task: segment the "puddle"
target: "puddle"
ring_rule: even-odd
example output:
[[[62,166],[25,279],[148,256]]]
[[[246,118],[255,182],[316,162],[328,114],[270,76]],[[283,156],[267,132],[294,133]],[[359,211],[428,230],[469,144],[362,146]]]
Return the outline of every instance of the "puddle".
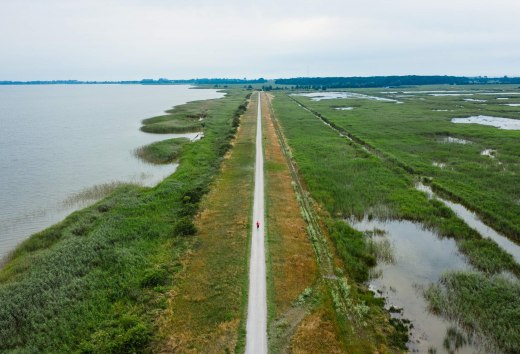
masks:
[[[349,92],[314,92],[310,93],[304,93],[292,94],[294,95],[308,97],[315,101],[319,101],[329,99],[366,99],[387,102],[400,103],[404,103],[399,101],[392,99],[374,96],[371,96],[357,93]]]
[[[471,93],[431,93],[430,96],[440,97],[449,96],[472,96],[475,94]]]
[[[489,156],[491,158],[495,158],[496,156],[496,150],[490,149],[484,149],[480,154],[484,156]]]
[[[516,107],[520,107],[520,103],[513,103],[509,104],[504,104],[507,106]]]
[[[334,109],[338,110],[347,111],[352,110],[355,108],[353,107],[337,107]]]
[[[480,99],[476,99],[466,98],[468,99],[464,99],[464,101],[471,102],[487,102],[487,100]]]
[[[437,94],[448,93],[452,94],[467,93],[468,91],[448,90],[428,90],[424,91],[403,91],[403,93],[408,94]]]
[[[485,92],[481,93],[477,93],[479,94],[486,95],[520,95],[520,92]]]
[[[380,262],[374,272],[380,276],[369,281],[369,287],[378,294],[387,299],[387,309],[392,306],[403,309],[402,314],[394,313],[393,317],[409,319],[413,327],[411,331],[411,337],[408,347],[410,352],[428,353],[429,349],[436,349],[436,353],[448,353],[443,344],[449,343],[453,331],[462,332],[457,324],[430,313],[423,291],[432,283],[436,283],[444,272],[454,270],[470,270],[471,268],[466,261],[460,254],[454,240],[446,238],[439,238],[435,233],[409,221],[395,221],[369,220],[365,217],[362,221],[349,220],[352,227],[370,234],[381,234],[380,230],[385,230],[384,236],[371,236],[373,240],[382,239],[387,239],[393,248],[393,261],[386,263]],[[473,353],[478,352],[478,348],[471,344],[464,346],[456,353]]]
[[[464,144],[462,145],[468,144],[472,144],[472,142],[464,139],[456,138],[448,136],[441,140],[442,143],[449,143]]]
[[[451,209],[452,209],[454,213],[471,227],[477,231],[483,236],[493,240],[504,250],[512,255],[516,262],[520,262],[520,246],[494,230],[482,222],[475,213],[469,210],[464,206],[441,198],[436,195],[429,186],[420,183],[415,186],[419,190],[426,193],[431,198],[435,198],[442,202]]]
[[[434,166],[442,169],[446,167],[446,164],[445,163],[433,161],[432,164]]]
[[[466,118],[454,118],[450,121],[454,123],[471,124],[478,124],[485,125],[507,130],[520,130],[520,120],[507,118],[496,117],[480,115],[478,116],[473,116]]]
[[[504,97],[501,97],[497,98],[497,100],[509,100],[509,98]]]
[[[446,109],[434,109],[431,111],[440,112],[447,112],[451,110]]]

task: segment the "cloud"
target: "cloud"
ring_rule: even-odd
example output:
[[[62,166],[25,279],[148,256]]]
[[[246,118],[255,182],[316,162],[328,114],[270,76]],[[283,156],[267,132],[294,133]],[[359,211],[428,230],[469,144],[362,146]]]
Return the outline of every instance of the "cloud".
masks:
[[[45,0],[20,0],[3,3],[0,15],[0,79],[46,79],[70,77],[89,79],[129,79],[145,77],[248,76],[287,76],[317,73],[331,75],[362,75],[392,73],[442,74],[467,73],[518,75],[520,48],[520,23],[517,19],[520,3],[511,0],[481,1],[456,0],[418,1],[405,0],[329,1],[255,1],[231,0],[216,2],[207,0],[179,1],[153,0]]]

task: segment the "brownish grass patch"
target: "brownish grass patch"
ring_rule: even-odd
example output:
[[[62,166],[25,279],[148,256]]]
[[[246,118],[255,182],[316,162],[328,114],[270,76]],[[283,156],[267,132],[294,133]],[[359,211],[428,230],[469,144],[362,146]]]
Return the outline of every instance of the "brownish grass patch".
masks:
[[[344,353],[341,349],[342,345],[338,341],[336,337],[336,330],[333,322],[324,310],[319,310],[307,316],[300,324],[293,338],[291,345],[291,350],[293,354],[316,353],[331,353],[329,354]]]
[[[274,289],[274,300],[277,316],[284,312],[305,288],[311,286],[317,274],[316,263],[314,252],[306,231],[306,224],[301,215],[299,205],[293,188],[291,184],[291,177],[277,137],[272,122],[267,98],[264,94],[263,104],[265,165],[266,193],[268,245]]]
[[[248,234],[252,202],[252,189],[254,166],[254,145],[256,114],[256,98],[250,102],[248,109],[241,119],[241,127],[237,133],[233,149],[222,165],[221,172],[202,204],[200,213],[196,218],[195,222],[198,232],[196,236],[195,247],[188,255],[184,263],[184,268],[177,280],[179,284],[171,294],[164,312],[158,319],[161,342],[155,346],[155,351],[165,353],[211,353],[234,352],[240,344],[239,329],[244,318],[245,295],[248,272]]]

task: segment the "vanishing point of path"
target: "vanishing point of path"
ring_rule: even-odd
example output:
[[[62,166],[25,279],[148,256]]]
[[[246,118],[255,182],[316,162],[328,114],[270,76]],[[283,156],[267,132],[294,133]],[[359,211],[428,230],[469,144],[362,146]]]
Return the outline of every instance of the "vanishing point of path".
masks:
[[[256,134],[256,154],[253,213],[253,220],[249,280],[248,305],[247,321],[246,354],[267,353],[267,325],[266,274],[264,228],[264,180],[262,138],[261,111],[261,94],[259,91],[258,96],[257,131]],[[259,222],[259,226],[257,229],[257,222]]]

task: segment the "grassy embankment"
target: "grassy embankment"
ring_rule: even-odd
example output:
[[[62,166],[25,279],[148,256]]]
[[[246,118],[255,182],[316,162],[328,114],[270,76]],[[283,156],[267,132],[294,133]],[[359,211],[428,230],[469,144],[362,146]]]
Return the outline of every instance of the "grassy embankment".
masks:
[[[297,352],[329,353],[340,350],[339,342],[335,337],[332,324],[324,319],[322,308],[311,306],[308,300],[313,291],[317,291],[317,266],[313,248],[307,233],[305,221],[302,217],[296,195],[292,185],[291,175],[273,124],[268,97],[264,94],[262,100],[262,107],[264,142],[266,217],[268,267],[269,347],[271,352],[276,353],[292,351]],[[308,330],[303,333],[302,324],[307,324]]]
[[[452,124],[446,116],[440,119],[430,118],[435,114],[444,112],[432,112],[432,109],[452,108],[457,111],[457,116],[463,117],[471,114],[471,103],[451,97],[435,103],[423,96],[407,99],[405,104],[386,103],[363,100],[339,100],[316,102],[305,101],[304,104],[341,131],[350,134],[353,139],[380,156],[387,165],[410,180],[421,175],[433,177],[435,188],[450,180],[454,180],[464,193],[468,191],[497,204],[493,210],[505,210],[515,197],[515,193],[502,203],[493,194],[498,189],[497,195],[504,195],[514,190],[518,185],[501,185],[493,182],[495,178],[504,182],[516,173],[517,164],[514,156],[504,157],[501,163],[480,154],[481,150],[490,146],[505,151],[512,149],[513,141],[511,137],[519,133],[491,128]],[[508,304],[488,291],[490,287],[501,288],[507,282],[479,273],[467,281],[464,274],[456,273],[445,277],[442,282],[445,292],[435,291],[436,295],[449,294],[444,299],[458,299],[453,306],[444,307],[444,316],[458,318],[469,327],[479,329],[481,334],[496,346],[508,351],[519,343],[520,331],[519,326],[508,327],[509,331],[504,331],[503,323],[518,323],[518,317],[512,309],[518,307],[517,300],[511,301],[503,310],[490,315],[497,308],[489,307],[485,314],[481,313],[481,306],[460,306],[469,292],[477,300],[469,303],[492,303],[496,301]],[[439,205],[428,216],[427,209],[418,197],[412,197],[414,191],[408,191],[406,197],[410,202],[404,214],[400,205],[394,205],[393,209],[399,212],[393,216],[415,219],[440,230],[441,234],[456,238],[461,250],[475,267],[489,274],[507,270],[519,275],[519,265],[492,241],[482,238],[475,232]],[[450,169],[440,169],[432,166],[431,161],[442,161],[440,155],[449,160]],[[469,140],[470,144],[447,143],[441,140],[449,136]],[[378,186],[386,182],[374,174],[368,181]],[[339,106],[354,106],[355,110],[344,112],[334,110]],[[517,293],[516,299],[520,298],[517,287],[510,284],[510,293]],[[475,114],[498,115],[480,108]],[[444,106],[455,99],[458,105]],[[478,286],[480,278],[488,286]],[[504,340],[503,332],[508,332],[509,340]],[[356,188],[367,189],[358,183]],[[486,206],[485,201],[480,207]],[[421,112],[427,117],[422,117]]]
[[[254,168],[256,119],[256,93],[241,120],[241,124],[233,144],[233,148],[224,161],[219,176],[212,186],[211,190],[201,203],[201,212],[194,221],[198,231],[196,246],[182,261],[188,264],[176,278],[176,285],[169,294],[167,305],[158,322],[159,326],[160,338],[154,345],[154,350],[158,352],[199,352],[214,353],[242,351],[244,349],[245,317],[247,306],[248,264],[249,237],[251,226]]]
[[[219,171],[220,162],[229,148],[241,110],[236,108],[244,102],[245,91],[231,90],[224,99],[189,103],[173,110],[171,120],[177,119],[177,112],[182,118],[186,111],[202,111],[206,113],[205,139],[184,146],[177,171],[153,189],[124,185],[108,197],[92,206],[74,213],[61,222],[33,236],[23,243],[12,253],[0,275],[0,350],[20,352],[88,352],[95,353],[148,351],[152,341],[158,337],[156,319],[166,308],[170,293],[176,284],[175,275],[185,267],[184,256],[198,245],[198,237],[187,236],[195,231],[192,220],[198,209],[200,200]]]

